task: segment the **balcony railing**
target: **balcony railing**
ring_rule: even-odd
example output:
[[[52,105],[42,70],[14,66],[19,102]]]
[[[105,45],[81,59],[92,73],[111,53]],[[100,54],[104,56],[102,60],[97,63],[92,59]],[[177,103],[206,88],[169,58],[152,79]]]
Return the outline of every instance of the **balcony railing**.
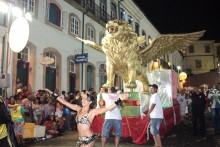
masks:
[[[89,12],[91,13],[98,18],[104,22],[107,23],[108,21],[116,19],[116,18],[108,14],[107,14],[106,10],[103,9],[98,5],[94,3],[89,3],[85,0],[78,0],[74,1],[76,2]]]

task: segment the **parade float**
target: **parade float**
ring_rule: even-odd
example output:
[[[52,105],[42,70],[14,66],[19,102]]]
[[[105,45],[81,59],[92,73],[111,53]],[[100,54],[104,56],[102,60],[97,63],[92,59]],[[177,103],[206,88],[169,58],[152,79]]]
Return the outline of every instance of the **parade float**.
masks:
[[[123,101],[121,109],[122,117],[123,134],[123,138],[131,137],[135,144],[145,144],[147,141],[149,122],[144,114],[147,112],[149,105],[150,94],[141,93],[137,92],[126,92],[129,93],[129,101]],[[160,131],[161,136],[165,135],[170,132],[180,119],[180,113],[179,106],[176,101],[177,91],[177,76],[175,72],[171,70],[159,70],[153,71],[147,73],[150,83],[155,83],[159,86],[158,91],[160,95],[163,107],[164,113],[164,119],[161,126]],[[92,129],[95,133],[101,134],[102,130],[102,125],[104,121],[104,115],[96,117],[93,122]],[[100,104],[104,108],[105,104],[101,99]]]
[[[148,89],[148,84],[157,84],[159,87],[158,92],[161,98],[164,110],[164,119],[160,129],[160,134],[163,136],[167,134],[175,125],[180,119],[179,105],[176,103],[177,91],[177,79],[178,77],[173,70],[166,70],[160,69],[160,64],[158,69],[150,68],[153,70],[148,70],[146,65],[152,61],[156,61],[163,55],[186,48],[194,41],[198,40],[203,35],[205,31],[182,34],[172,34],[160,35],[154,39],[150,45],[146,45],[146,42],[139,38],[129,23],[121,20],[115,20],[107,22],[106,29],[105,36],[102,40],[102,46],[96,43],[91,41],[78,38],[79,40],[101,52],[105,53],[106,57],[106,68],[107,82],[103,85],[105,88],[114,86],[115,75],[119,76],[123,79],[125,88],[124,91],[129,94],[129,100],[123,102],[123,106],[121,107],[123,132],[123,138],[131,137],[135,144],[143,144],[147,142],[146,134],[148,134],[149,121],[144,114],[148,111],[150,95]],[[93,120],[92,130],[100,134],[102,129],[102,125],[104,121],[104,116],[98,116]],[[136,83],[141,83],[143,91],[137,90],[134,90],[140,85]],[[99,104],[104,107],[104,101]]]

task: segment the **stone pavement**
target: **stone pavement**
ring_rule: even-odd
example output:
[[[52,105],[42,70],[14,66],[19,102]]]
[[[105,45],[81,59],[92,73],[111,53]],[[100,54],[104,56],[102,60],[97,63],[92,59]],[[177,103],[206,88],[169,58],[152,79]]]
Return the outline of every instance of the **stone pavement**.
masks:
[[[62,136],[39,141],[37,142],[24,145],[24,147],[42,147],[46,146],[53,147],[51,146],[62,147],[76,147],[76,143],[78,138],[78,134],[75,130],[75,132],[69,132]],[[138,146],[128,141],[121,141],[120,146],[121,147],[133,147]],[[113,144],[114,140],[113,138],[110,138],[107,143],[106,147],[113,147],[114,143]],[[99,137],[96,141],[95,146],[96,147],[101,147],[101,140]],[[144,146],[146,147],[146,143],[145,145],[137,145],[140,146]]]
[[[171,133],[166,136],[162,140],[164,147],[198,147],[220,147],[220,136],[215,136],[209,133],[212,132],[212,129],[208,130],[209,134],[206,139],[199,137],[194,137],[191,135],[189,135],[189,131],[191,131],[191,127],[187,127],[182,124],[178,124]],[[71,147],[76,146],[76,143],[78,136],[77,132],[69,132],[64,135],[59,137],[43,140],[33,143],[27,144],[23,147],[41,147],[48,146],[53,147],[51,146],[60,147]],[[148,147],[153,146],[153,142],[151,139],[148,143],[143,145],[139,145],[133,144],[131,140],[127,139],[123,140],[121,140],[120,145],[120,147],[141,147],[143,146]],[[106,147],[113,147],[114,145],[114,138],[109,138],[108,142]],[[99,137],[96,141],[95,147],[101,147],[101,140]]]
[[[176,125],[172,131],[164,137],[162,138],[162,142],[164,146],[165,147],[220,147],[220,135],[214,135],[214,132],[211,126],[211,119],[207,118],[206,121],[207,134],[206,138],[200,137],[201,136],[195,137],[192,134],[192,125],[189,119]],[[24,147],[41,147],[45,146],[66,147],[72,147],[76,145],[76,143],[78,136],[77,132],[73,132],[68,132],[64,135],[59,137],[43,140],[33,143],[26,144]],[[151,139],[146,143],[148,144],[140,145],[133,144],[131,139],[122,139],[120,143],[120,147],[139,147],[145,146],[145,147],[149,146],[153,146],[153,140]],[[110,138],[108,141],[107,147],[113,147],[114,145],[114,138]],[[95,147],[101,147],[101,140],[99,137],[96,141]]]

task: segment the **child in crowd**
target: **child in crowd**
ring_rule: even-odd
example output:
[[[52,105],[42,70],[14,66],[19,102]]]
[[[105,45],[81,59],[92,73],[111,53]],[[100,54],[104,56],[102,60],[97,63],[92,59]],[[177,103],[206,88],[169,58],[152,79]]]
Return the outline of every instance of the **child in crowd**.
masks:
[[[25,110],[24,111],[25,119],[24,117],[26,123],[27,122],[32,122],[31,115],[32,106],[32,102],[30,98],[31,98],[29,95],[28,99],[26,96],[23,96],[22,100],[22,104]]]
[[[40,124],[42,120],[43,114],[43,110],[44,112],[43,106],[40,102],[40,98],[38,97],[34,99],[34,104],[33,102],[32,108],[34,116],[34,120],[36,125],[40,125]]]
[[[45,122],[44,125],[46,128],[46,134],[48,135],[52,135],[53,136],[58,134],[60,132],[57,131],[55,119],[54,115],[49,116],[47,117]]]

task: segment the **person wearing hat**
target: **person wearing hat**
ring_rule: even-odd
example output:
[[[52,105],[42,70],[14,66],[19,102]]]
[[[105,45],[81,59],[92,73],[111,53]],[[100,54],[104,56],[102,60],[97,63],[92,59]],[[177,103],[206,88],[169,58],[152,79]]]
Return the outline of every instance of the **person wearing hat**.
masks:
[[[155,141],[155,146],[157,146],[161,147],[162,145],[160,136],[159,131],[160,125],[163,119],[163,111],[161,102],[159,94],[157,93],[158,89],[158,86],[155,84],[149,85],[150,87],[150,93],[152,94],[150,98],[149,110],[148,111],[147,116],[150,120],[150,128],[151,134],[153,135],[154,143]]]

